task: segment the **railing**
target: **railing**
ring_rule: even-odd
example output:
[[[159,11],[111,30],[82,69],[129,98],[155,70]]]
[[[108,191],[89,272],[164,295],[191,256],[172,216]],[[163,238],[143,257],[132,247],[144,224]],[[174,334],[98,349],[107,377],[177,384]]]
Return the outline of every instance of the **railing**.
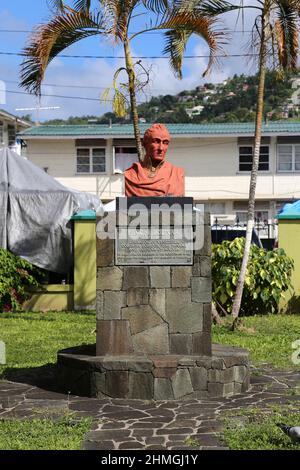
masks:
[[[269,223],[255,219],[254,232],[252,238],[253,243],[260,245],[269,250],[272,250],[276,245],[278,238],[278,223],[276,222]],[[224,240],[231,240],[239,236],[243,236],[246,230],[246,223],[242,223],[228,224],[223,225],[218,223],[218,219],[216,217],[215,222],[212,226],[213,236],[213,240],[215,243],[219,243]]]

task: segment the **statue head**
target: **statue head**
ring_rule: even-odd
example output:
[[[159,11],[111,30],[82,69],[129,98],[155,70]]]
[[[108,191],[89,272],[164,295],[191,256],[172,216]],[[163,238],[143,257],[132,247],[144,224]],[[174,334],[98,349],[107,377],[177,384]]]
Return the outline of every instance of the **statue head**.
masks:
[[[154,163],[160,163],[164,160],[170,141],[170,135],[168,129],[162,124],[153,124],[150,128],[146,130],[143,140],[143,145],[146,151],[146,155],[145,160],[147,161],[151,160],[153,164]]]

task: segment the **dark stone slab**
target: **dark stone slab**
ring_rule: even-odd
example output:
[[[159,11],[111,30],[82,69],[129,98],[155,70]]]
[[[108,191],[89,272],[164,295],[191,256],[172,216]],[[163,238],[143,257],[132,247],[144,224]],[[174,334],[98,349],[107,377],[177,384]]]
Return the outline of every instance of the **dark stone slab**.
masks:
[[[129,377],[129,392],[128,397],[131,398],[146,400],[152,400],[153,396],[154,381],[152,373],[142,373],[130,372]]]
[[[203,331],[206,332],[210,333],[211,332],[212,322],[212,311],[211,303],[207,304],[204,304],[203,307]]]
[[[123,289],[127,290],[131,288],[149,287],[149,270],[147,266],[126,266],[125,268],[124,266]]]
[[[129,392],[129,371],[107,371],[106,376],[106,394],[111,397],[118,398],[127,397]]]
[[[170,378],[175,374],[177,369],[175,368],[155,368],[153,371],[153,376],[157,378]]]
[[[149,300],[149,289],[147,288],[129,288],[127,291],[127,306],[146,305],[148,304]]]
[[[109,441],[98,442],[92,441],[85,441],[82,446],[82,450],[114,450],[115,448],[114,442],[111,440]]]
[[[96,352],[98,356],[109,355],[116,355],[129,354],[133,352],[133,347],[131,337],[129,321],[125,320],[97,320],[97,347]]]
[[[209,333],[204,331],[201,333],[194,333],[192,336],[192,348],[193,354],[208,356],[212,355],[211,334]]]
[[[140,450],[144,449],[144,445],[143,444],[136,441],[126,441],[128,442],[124,442],[119,445],[119,449],[122,450]]]
[[[97,262],[97,267],[105,267],[110,266],[113,264],[114,256],[114,240],[109,238],[105,239],[101,239],[97,238],[96,240]]]
[[[190,334],[170,334],[170,350],[171,354],[181,354],[188,355],[192,353],[192,335]]]

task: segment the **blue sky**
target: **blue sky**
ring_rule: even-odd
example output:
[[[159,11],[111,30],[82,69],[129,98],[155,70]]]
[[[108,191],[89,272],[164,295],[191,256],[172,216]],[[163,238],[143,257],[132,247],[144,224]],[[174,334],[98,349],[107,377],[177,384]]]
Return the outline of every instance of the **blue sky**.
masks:
[[[61,97],[43,96],[41,100],[41,106],[59,106],[60,109],[40,111],[40,120],[88,114],[100,115],[111,109],[110,105],[100,101],[101,94],[105,88],[111,84],[113,72],[124,63],[121,59],[86,59],[56,58],[48,68],[44,82],[43,94],[88,98],[93,100],[77,99],[65,99]],[[178,80],[170,69],[167,59],[145,59],[142,63],[147,67],[151,67],[151,80],[144,94],[138,98],[144,101],[154,95],[173,94],[185,89],[191,89],[207,81],[217,83],[236,73],[252,73],[256,71],[244,58],[236,58],[228,57],[222,60],[220,67],[213,70],[209,78],[202,79],[201,75],[205,69],[207,60],[203,58],[185,59],[183,73],[183,80]],[[24,46],[28,37],[27,33],[7,32],[2,30],[32,30],[37,24],[47,21],[51,16],[46,0],[5,0],[0,3],[0,52],[20,52]],[[4,81],[7,90],[5,103],[0,103],[0,107],[14,114],[21,115],[28,111],[16,111],[16,108],[35,107],[38,103],[35,97],[25,94],[9,93],[18,91],[25,93],[18,86],[20,63],[22,59],[18,56],[0,55],[0,80]],[[99,37],[82,41],[77,43],[65,51],[66,54],[86,55],[117,56],[123,55],[121,49],[108,42],[104,43]],[[162,34],[148,34],[132,43],[134,56],[161,56],[163,48]],[[236,25],[237,31],[233,34],[231,44],[226,48],[228,53],[244,53],[249,35],[237,32],[242,29],[241,25]],[[201,39],[194,38],[190,41],[186,54],[191,55],[206,55],[208,51],[207,47]],[[228,14],[224,24],[232,28],[235,24],[237,14]],[[141,25],[148,20],[143,16],[138,19]],[[245,29],[250,29],[246,18]],[[249,25],[253,22],[248,18]],[[30,111],[34,118],[35,112]]]

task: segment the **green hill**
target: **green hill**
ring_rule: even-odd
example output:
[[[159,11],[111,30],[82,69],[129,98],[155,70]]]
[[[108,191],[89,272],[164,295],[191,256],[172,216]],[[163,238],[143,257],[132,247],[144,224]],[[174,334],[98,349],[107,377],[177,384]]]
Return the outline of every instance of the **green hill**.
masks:
[[[140,119],[144,122],[189,123],[222,122],[247,122],[255,120],[255,114],[258,76],[235,75],[219,84],[207,83],[192,90],[183,91],[176,95],[162,95],[152,98],[147,102],[140,104],[138,108]],[[269,71],[266,77],[265,100],[265,116],[271,120],[279,120],[285,118],[291,118],[296,119],[300,118],[299,107],[291,97],[297,93],[295,86],[295,77],[285,75],[281,77],[274,71]],[[76,124],[97,123],[102,124],[128,122],[128,120],[117,118],[114,113],[109,112],[99,117],[93,116],[71,117],[67,120],[49,120],[44,124]],[[299,83],[299,99],[300,97],[300,78]]]

